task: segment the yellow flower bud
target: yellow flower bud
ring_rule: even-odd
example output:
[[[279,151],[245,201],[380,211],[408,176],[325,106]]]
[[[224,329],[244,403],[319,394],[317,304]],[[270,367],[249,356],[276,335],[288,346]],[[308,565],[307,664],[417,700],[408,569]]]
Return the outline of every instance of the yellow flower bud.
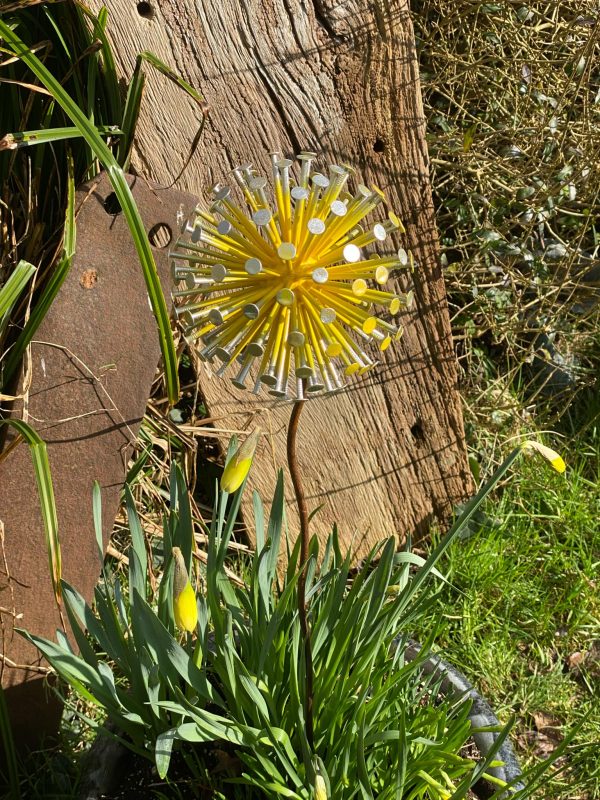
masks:
[[[196,628],[198,620],[198,615],[196,597],[195,593],[190,581],[183,557],[180,548],[174,547],[172,551],[175,564],[173,586],[173,606],[176,625],[182,630],[189,632],[193,632]]]
[[[258,440],[261,429],[257,428],[253,432],[238,449],[234,455],[229,460],[226,465],[221,478],[221,489],[229,493],[233,493],[241,486],[248,474],[252,463]]]
[[[317,774],[315,780],[314,800],[328,800],[327,787],[324,778],[319,774]]]
[[[529,450],[534,450],[544,457],[552,466],[556,471],[562,474],[566,469],[566,465],[562,457],[557,452],[546,446],[536,441],[531,440],[524,442],[524,449]]]

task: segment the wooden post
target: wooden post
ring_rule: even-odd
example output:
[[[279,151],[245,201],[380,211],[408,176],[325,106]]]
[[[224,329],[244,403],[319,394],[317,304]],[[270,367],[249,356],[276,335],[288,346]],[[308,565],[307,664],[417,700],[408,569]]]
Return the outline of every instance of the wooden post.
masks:
[[[310,507],[324,506],[312,525],[323,533],[337,520],[343,540],[362,553],[383,535],[422,532],[435,520],[446,520],[451,510],[473,488],[466,457],[453,351],[429,180],[428,161],[413,30],[406,0],[348,0],[334,3],[327,0],[148,0],[107,0],[110,33],[125,76],[131,75],[137,52],[150,49],[204,93],[211,112],[198,148],[184,169],[199,122],[198,113],[181,92],[159,75],[149,74],[132,164],[144,176],[167,186],[184,170],[177,184],[208,202],[208,187],[217,181],[227,181],[232,167],[250,161],[266,172],[269,151],[276,148],[289,155],[306,148],[320,152],[325,162],[345,161],[356,167],[365,183],[380,186],[408,229],[403,245],[412,250],[418,267],[413,276],[416,307],[403,318],[404,338],[385,352],[382,367],[355,383],[346,394],[310,401],[299,432],[299,454]],[[269,435],[260,449],[250,482],[268,501],[278,468],[285,463],[285,430],[291,409],[264,399],[255,401],[207,371],[200,382],[211,416],[220,417],[219,428],[241,429],[258,420]],[[296,531],[290,491],[290,528]]]

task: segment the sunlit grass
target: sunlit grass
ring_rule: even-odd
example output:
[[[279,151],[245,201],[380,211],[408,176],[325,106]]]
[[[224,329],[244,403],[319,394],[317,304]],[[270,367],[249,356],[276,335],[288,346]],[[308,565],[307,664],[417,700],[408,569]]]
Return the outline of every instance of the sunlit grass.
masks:
[[[467,539],[454,543],[442,567],[452,584],[443,590],[438,602],[446,626],[437,642],[447,656],[473,680],[505,721],[511,715],[516,715],[515,741],[525,763],[551,750],[574,725],[583,725],[568,752],[569,770],[552,785],[552,797],[593,799],[600,796],[600,714],[598,710],[598,682],[600,673],[600,594],[598,590],[598,569],[600,565],[600,494],[595,480],[589,478],[600,471],[600,442],[594,434],[584,444],[572,445],[567,473],[561,478],[533,462],[523,468],[495,507],[489,504],[490,523]]]

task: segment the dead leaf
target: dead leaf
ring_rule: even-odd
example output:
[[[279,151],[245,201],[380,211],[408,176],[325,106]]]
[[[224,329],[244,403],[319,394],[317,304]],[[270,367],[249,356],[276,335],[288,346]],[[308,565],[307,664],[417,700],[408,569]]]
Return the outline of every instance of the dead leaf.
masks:
[[[534,730],[529,730],[517,736],[517,740],[520,748],[531,753],[537,758],[542,759],[546,758],[554,752],[558,746],[562,737],[556,738]]]
[[[214,748],[211,752],[216,759],[216,763],[212,770],[214,774],[223,773],[223,772],[234,775],[238,775],[241,774],[242,763],[239,758],[220,748]]]
[[[537,712],[533,712],[532,716],[537,730],[538,732],[546,735],[559,741],[563,738],[562,735],[558,729],[562,726],[561,721],[547,713],[542,711]]]
[[[566,660],[568,668],[573,671],[579,672],[579,668],[584,659],[584,654],[580,651],[575,651],[568,656]]]

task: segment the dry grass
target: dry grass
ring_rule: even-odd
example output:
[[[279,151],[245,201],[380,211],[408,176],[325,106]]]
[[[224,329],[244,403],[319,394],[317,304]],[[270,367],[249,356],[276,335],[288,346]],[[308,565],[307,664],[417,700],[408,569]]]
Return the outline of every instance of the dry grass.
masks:
[[[515,2],[510,0],[494,2],[427,0],[413,5],[428,125],[433,184],[458,354],[470,387],[482,393],[473,406],[474,421],[498,406],[499,394],[510,413],[511,400],[504,378],[518,377],[533,407],[565,390],[572,393],[592,380],[600,345],[598,334],[600,287],[597,222],[600,169],[600,96],[598,4],[592,0]],[[503,378],[490,391],[489,378]]]

